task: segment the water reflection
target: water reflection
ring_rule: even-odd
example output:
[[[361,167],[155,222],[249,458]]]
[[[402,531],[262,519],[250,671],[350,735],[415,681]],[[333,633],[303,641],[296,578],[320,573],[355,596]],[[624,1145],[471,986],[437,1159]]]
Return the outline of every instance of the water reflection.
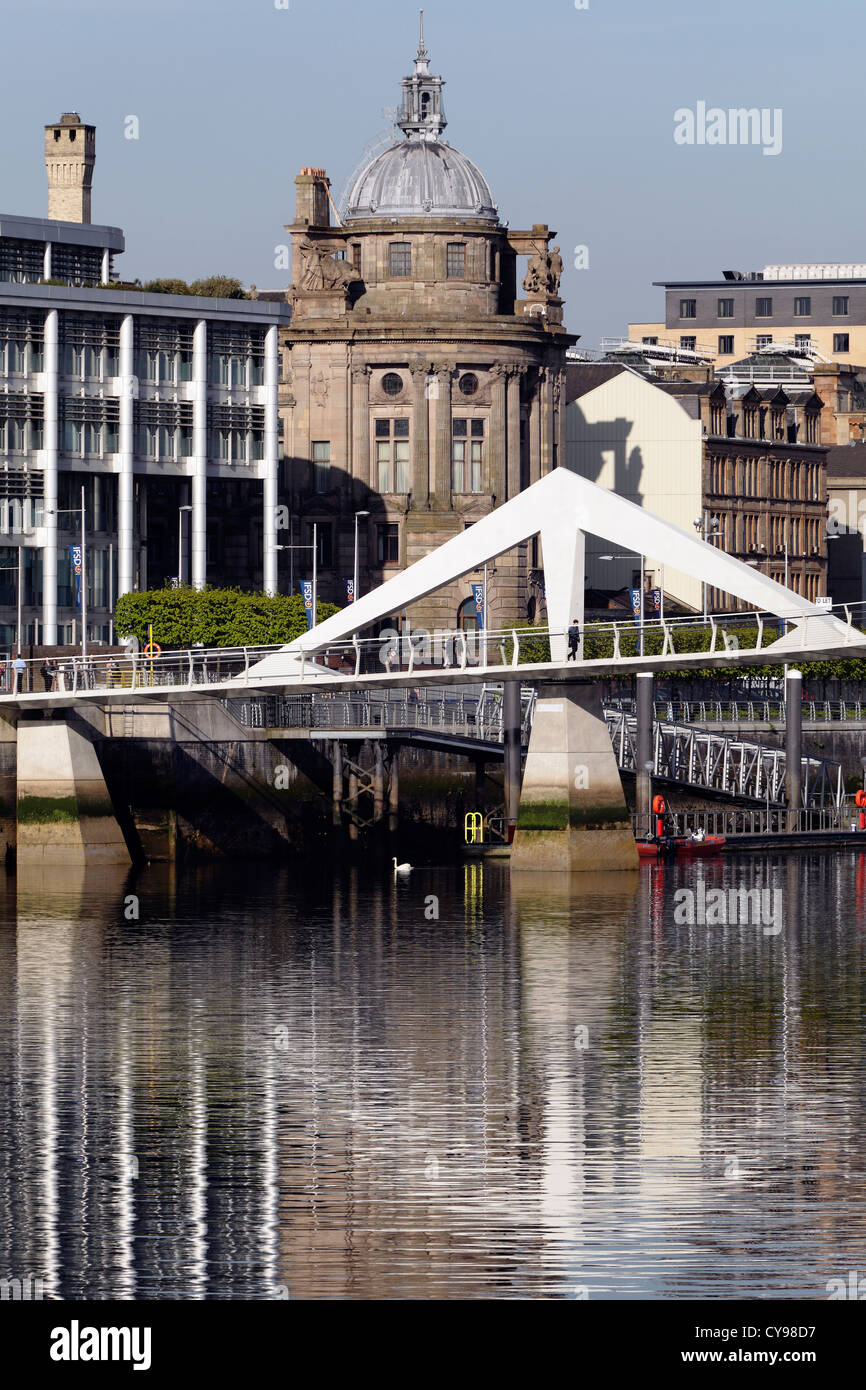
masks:
[[[633,876],[515,876],[495,862],[416,872],[404,882],[368,867],[300,881],[287,871],[151,869],[141,877],[22,875],[1,881],[0,1276],[45,1278],[46,1295],[68,1298],[493,1297],[824,1297],[826,1280],[862,1266],[864,1110],[864,915],[866,855],[819,856],[739,856],[645,868]],[[782,894],[783,922],[777,934],[750,920],[675,920],[680,893],[695,905],[743,889]],[[130,893],[139,899],[139,920],[127,916]]]

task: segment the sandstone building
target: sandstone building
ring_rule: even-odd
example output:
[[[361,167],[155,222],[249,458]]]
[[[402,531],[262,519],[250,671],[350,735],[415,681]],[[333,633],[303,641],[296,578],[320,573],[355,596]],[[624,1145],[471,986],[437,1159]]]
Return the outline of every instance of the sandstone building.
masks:
[[[444,79],[432,74],[422,34],[412,74],[404,79],[399,140],[370,161],[355,182],[342,215],[335,211],[325,170],[306,167],[297,178],[297,217],[288,229],[292,244],[291,324],[280,332],[284,368],[279,401],[285,460],[283,500],[301,524],[293,543],[310,546],[313,522],[317,527],[320,598],[345,603],[345,581],[353,572],[356,512],[368,512],[358,520],[361,593],[421,557],[565,460],[565,351],[575,340],[563,328],[562,261],[546,224],[514,232],[501,218],[487,181],[474,163],[445,140]],[[525,620],[540,597],[537,547],[529,543],[491,566],[488,599],[490,628]],[[412,628],[475,625],[469,577],[415,607],[409,617]],[[298,565],[310,569],[304,550]]]

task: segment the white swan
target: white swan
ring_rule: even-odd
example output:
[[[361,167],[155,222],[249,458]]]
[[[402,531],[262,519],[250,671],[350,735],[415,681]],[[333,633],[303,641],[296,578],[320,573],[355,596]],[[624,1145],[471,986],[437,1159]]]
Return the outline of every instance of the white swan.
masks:
[[[398,864],[396,857],[393,858],[394,874],[397,875],[407,875],[412,872],[412,865],[408,863]]]

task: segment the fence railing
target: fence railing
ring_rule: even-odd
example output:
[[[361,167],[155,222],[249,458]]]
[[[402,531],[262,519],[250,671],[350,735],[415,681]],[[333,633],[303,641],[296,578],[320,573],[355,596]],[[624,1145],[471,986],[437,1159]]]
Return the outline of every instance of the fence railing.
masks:
[[[848,800],[838,807],[821,809],[800,809],[793,822],[785,808],[696,810],[666,813],[664,820],[664,836],[688,836],[697,831],[710,835],[729,837],[783,833],[792,827],[799,832],[825,833],[859,831],[859,813]],[[632,829],[638,839],[652,839],[655,835],[657,817],[631,814]],[[866,833],[862,833],[863,847],[866,851]]]

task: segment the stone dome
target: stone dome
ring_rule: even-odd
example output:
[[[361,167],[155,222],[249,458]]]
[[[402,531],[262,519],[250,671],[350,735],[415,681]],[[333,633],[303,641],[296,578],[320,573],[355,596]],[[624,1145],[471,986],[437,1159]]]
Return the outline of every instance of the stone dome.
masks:
[[[498,219],[498,212],[488,182],[472,161],[444,140],[425,138],[410,138],[399,142],[375,157],[355,182],[346,206],[345,217],[347,222],[387,218]]]

